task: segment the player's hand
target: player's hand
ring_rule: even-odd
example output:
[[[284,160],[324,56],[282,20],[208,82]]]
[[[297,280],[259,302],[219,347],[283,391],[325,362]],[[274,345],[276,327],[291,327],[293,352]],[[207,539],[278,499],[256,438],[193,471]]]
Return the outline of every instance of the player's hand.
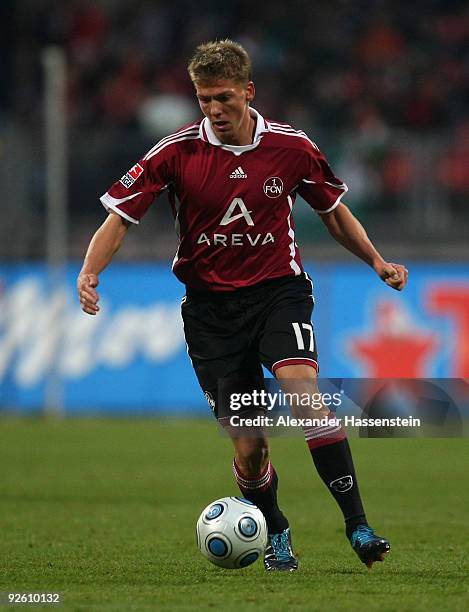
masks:
[[[400,291],[405,287],[408,277],[408,271],[403,265],[385,262],[376,269],[377,273],[384,282],[393,289]]]
[[[77,290],[82,310],[86,313],[95,316],[100,309],[98,305],[99,296],[95,288],[98,286],[99,282],[97,275],[93,274],[82,273],[78,276],[77,283]]]

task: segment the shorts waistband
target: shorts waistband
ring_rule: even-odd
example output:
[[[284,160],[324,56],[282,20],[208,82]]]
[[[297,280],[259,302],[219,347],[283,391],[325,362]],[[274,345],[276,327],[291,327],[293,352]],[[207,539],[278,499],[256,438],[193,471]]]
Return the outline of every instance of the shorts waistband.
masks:
[[[222,301],[245,296],[249,296],[270,287],[276,287],[288,282],[308,279],[307,278],[304,272],[297,276],[293,275],[284,276],[266,280],[255,284],[229,291],[215,291],[196,289],[186,286],[186,296],[194,298],[201,299],[218,300]]]

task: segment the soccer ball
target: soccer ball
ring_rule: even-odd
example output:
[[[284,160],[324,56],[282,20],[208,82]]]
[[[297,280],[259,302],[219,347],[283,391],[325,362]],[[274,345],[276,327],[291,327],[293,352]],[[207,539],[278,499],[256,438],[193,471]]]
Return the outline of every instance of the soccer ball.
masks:
[[[212,563],[223,568],[234,569],[244,568],[253,563],[263,554],[267,545],[268,532],[264,516],[258,508],[251,502],[241,497],[224,497],[209,504],[202,512],[197,522],[196,530],[198,547],[202,554]]]

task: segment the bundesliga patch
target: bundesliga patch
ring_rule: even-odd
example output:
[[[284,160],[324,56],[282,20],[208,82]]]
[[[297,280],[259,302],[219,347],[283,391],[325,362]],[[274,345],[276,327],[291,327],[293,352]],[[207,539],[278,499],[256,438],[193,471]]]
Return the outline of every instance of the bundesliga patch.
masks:
[[[120,180],[121,184],[123,184],[127,189],[131,187],[138,178],[143,172],[143,167],[137,162]]]

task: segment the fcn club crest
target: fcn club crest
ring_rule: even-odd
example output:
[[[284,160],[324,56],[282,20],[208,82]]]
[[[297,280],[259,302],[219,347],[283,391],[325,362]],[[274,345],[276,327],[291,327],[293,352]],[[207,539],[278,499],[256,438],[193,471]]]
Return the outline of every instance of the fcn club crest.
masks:
[[[283,185],[283,181],[278,177],[270,177],[264,182],[263,189],[266,196],[270,198],[277,198],[282,194],[284,186]]]

